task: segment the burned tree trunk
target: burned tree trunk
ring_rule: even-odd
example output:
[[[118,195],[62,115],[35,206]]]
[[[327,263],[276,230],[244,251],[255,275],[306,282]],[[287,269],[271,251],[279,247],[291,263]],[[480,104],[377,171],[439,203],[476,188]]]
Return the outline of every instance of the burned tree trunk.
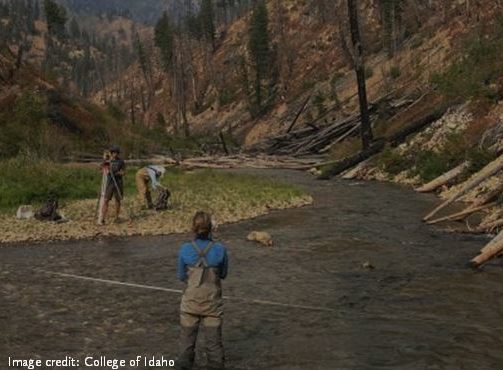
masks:
[[[373,139],[372,131],[368,107],[365,77],[365,67],[363,55],[363,49],[360,35],[358,15],[358,7],[357,0],[348,0],[348,7],[350,30],[352,43],[354,54],[354,65],[358,86],[358,92],[361,115],[361,130],[362,148],[364,152],[370,148],[370,144]]]

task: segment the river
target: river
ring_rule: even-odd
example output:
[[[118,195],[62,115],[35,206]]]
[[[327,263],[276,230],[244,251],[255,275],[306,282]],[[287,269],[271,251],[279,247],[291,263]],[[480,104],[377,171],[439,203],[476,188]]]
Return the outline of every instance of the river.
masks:
[[[231,262],[230,274],[224,285],[225,295],[276,302],[285,306],[267,305],[235,300],[226,302],[224,337],[229,369],[333,370],[344,369],[432,369],[503,369],[503,268],[500,260],[489,263],[481,273],[464,267],[488,239],[484,237],[453,234],[422,224],[420,218],[438,201],[434,196],[416,193],[407,188],[375,182],[317,181],[303,173],[286,171],[259,171],[262,175],[278,177],[307,188],[316,200],[311,207],[274,212],[256,219],[220,227],[217,236],[229,246]],[[173,289],[183,288],[175,277],[175,262],[178,246],[188,235],[167,236],[68,242],[41,245],[7,246],[0,248],[0,277],[2,296],[0,303],[0,368],[7,368],[7,357],[53,359],[71,356],[82,361],[88,355],[127,359],[140,355],[176,357],[179,294],[130,286],[116,285],[51,275],[43,271],[49,271]],[[258,246],[244,240],[250,230],[263,230],[272,233],[276,245],[272,248]],[[322,310],[293,307],[287,305],[311,306]],[[361,266],[367,261],[376,268],[368,269]]]

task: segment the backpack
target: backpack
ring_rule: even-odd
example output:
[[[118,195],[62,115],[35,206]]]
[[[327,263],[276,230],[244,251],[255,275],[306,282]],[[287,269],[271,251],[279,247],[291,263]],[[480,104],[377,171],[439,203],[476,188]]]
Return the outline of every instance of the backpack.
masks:
[[[43,205],[35,214],[35,218],[40,221],[58,221],[62,219],[62,218],[57,212],[57,210],[59,206],[58,200],[56,199],[48,199]]]
[[[171,194],[170,193],[167,189],[159,187],[158,189],[158,193],[157,198],[154,204],[154,208],[156,211],[160,211],[168,209],[168,201]]]

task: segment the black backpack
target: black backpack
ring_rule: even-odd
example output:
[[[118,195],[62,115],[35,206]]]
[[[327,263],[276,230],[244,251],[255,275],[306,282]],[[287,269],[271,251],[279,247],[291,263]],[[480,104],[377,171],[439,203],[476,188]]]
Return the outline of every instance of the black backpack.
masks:
[[[58,200],[56,199],[48,199],[39,210],[35,213],[35,217],[37,220],[44,221],[58,221],[62,219],[62,218],[57,212],[59,205]]]
[[[170,193],[167,189],[158,187],[158,193],[157,198],[154,204],[154,207],[156,211],[160,211],[168,209],[168,201],[171,194]]]

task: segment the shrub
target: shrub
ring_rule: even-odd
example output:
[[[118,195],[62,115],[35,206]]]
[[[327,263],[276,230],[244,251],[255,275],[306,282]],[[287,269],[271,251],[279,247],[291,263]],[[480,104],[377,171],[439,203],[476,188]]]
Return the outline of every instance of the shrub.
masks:
[[[463,43],[464,56],[448,68],[445,72],[438,74],[432,75],[432,81],[445,96],[452,100],[465,99],[475,97],[486,97],[494,100],[499,98],[500,94],[492,90],[491,86],[503,73],[503,63],[500,62],[503,58],[503,45],[500,40],[503,35],[503,25],[494,27],[494,32],[489,35],[478,33],[467,38]]]
[[[235,96],[233,92],[226,88],[224,88],[220,93],[218,97],[219,103],[220,106],[223,107],[228,105],[234,101],[235,100]]]
[[[393,175],[396,175],[410,168],[411,162],[409,158],[388,146],[381,153],[378,157],[377,162],[378,167],[382,170]]]
[[[374,73],[373,69],[371,68],[373,67],[367,66],[365,69],[365,78],[368,79],[372,77]]]
[[[313,89],[315,87],[316,83],[315,81],[308,80],[304,80],[301,87],[302,91],[305,91]]]
[[[420,176],[423,181],[430,181],[458,165],[467,159],[468,145],[463,134],[461,133],[455,133],[448,136],[440,149],[436,151],[430,150],[418,152],[414,156],[414,172]]]
[[[326,108],[324,104],[325,100],[325,97],[322,92],[318,92],[313,99],[313,103],[316,108],[318,117],[322,116],[326,111]]]
[[[399,67],[398,66],[394,66],[390,68],[389,75],[392,79],[396,79],[400,77],[401,73],[401,71]]]
[[[470,165],[466,172],[470,174],[476,173],[492,161],[496,159],[497,155],[498,154],[485,148],[475,147],[476,148],[469,149],[466,154],[466,159],[469,161]]]
[[[330,84],[333,85],[337,85],[340,80],[344,77],[344,73],[340,72],[335,72],[330,81]]]
[[[451,158],[447,157],[445,152],[438,153],[433,151],[423,151],[418,154],[415,161],[415,165],[413,173],[417,174],[424,182],[428,182],[432,180],[446,172],[458,164],[457,161],[452,162]]]

